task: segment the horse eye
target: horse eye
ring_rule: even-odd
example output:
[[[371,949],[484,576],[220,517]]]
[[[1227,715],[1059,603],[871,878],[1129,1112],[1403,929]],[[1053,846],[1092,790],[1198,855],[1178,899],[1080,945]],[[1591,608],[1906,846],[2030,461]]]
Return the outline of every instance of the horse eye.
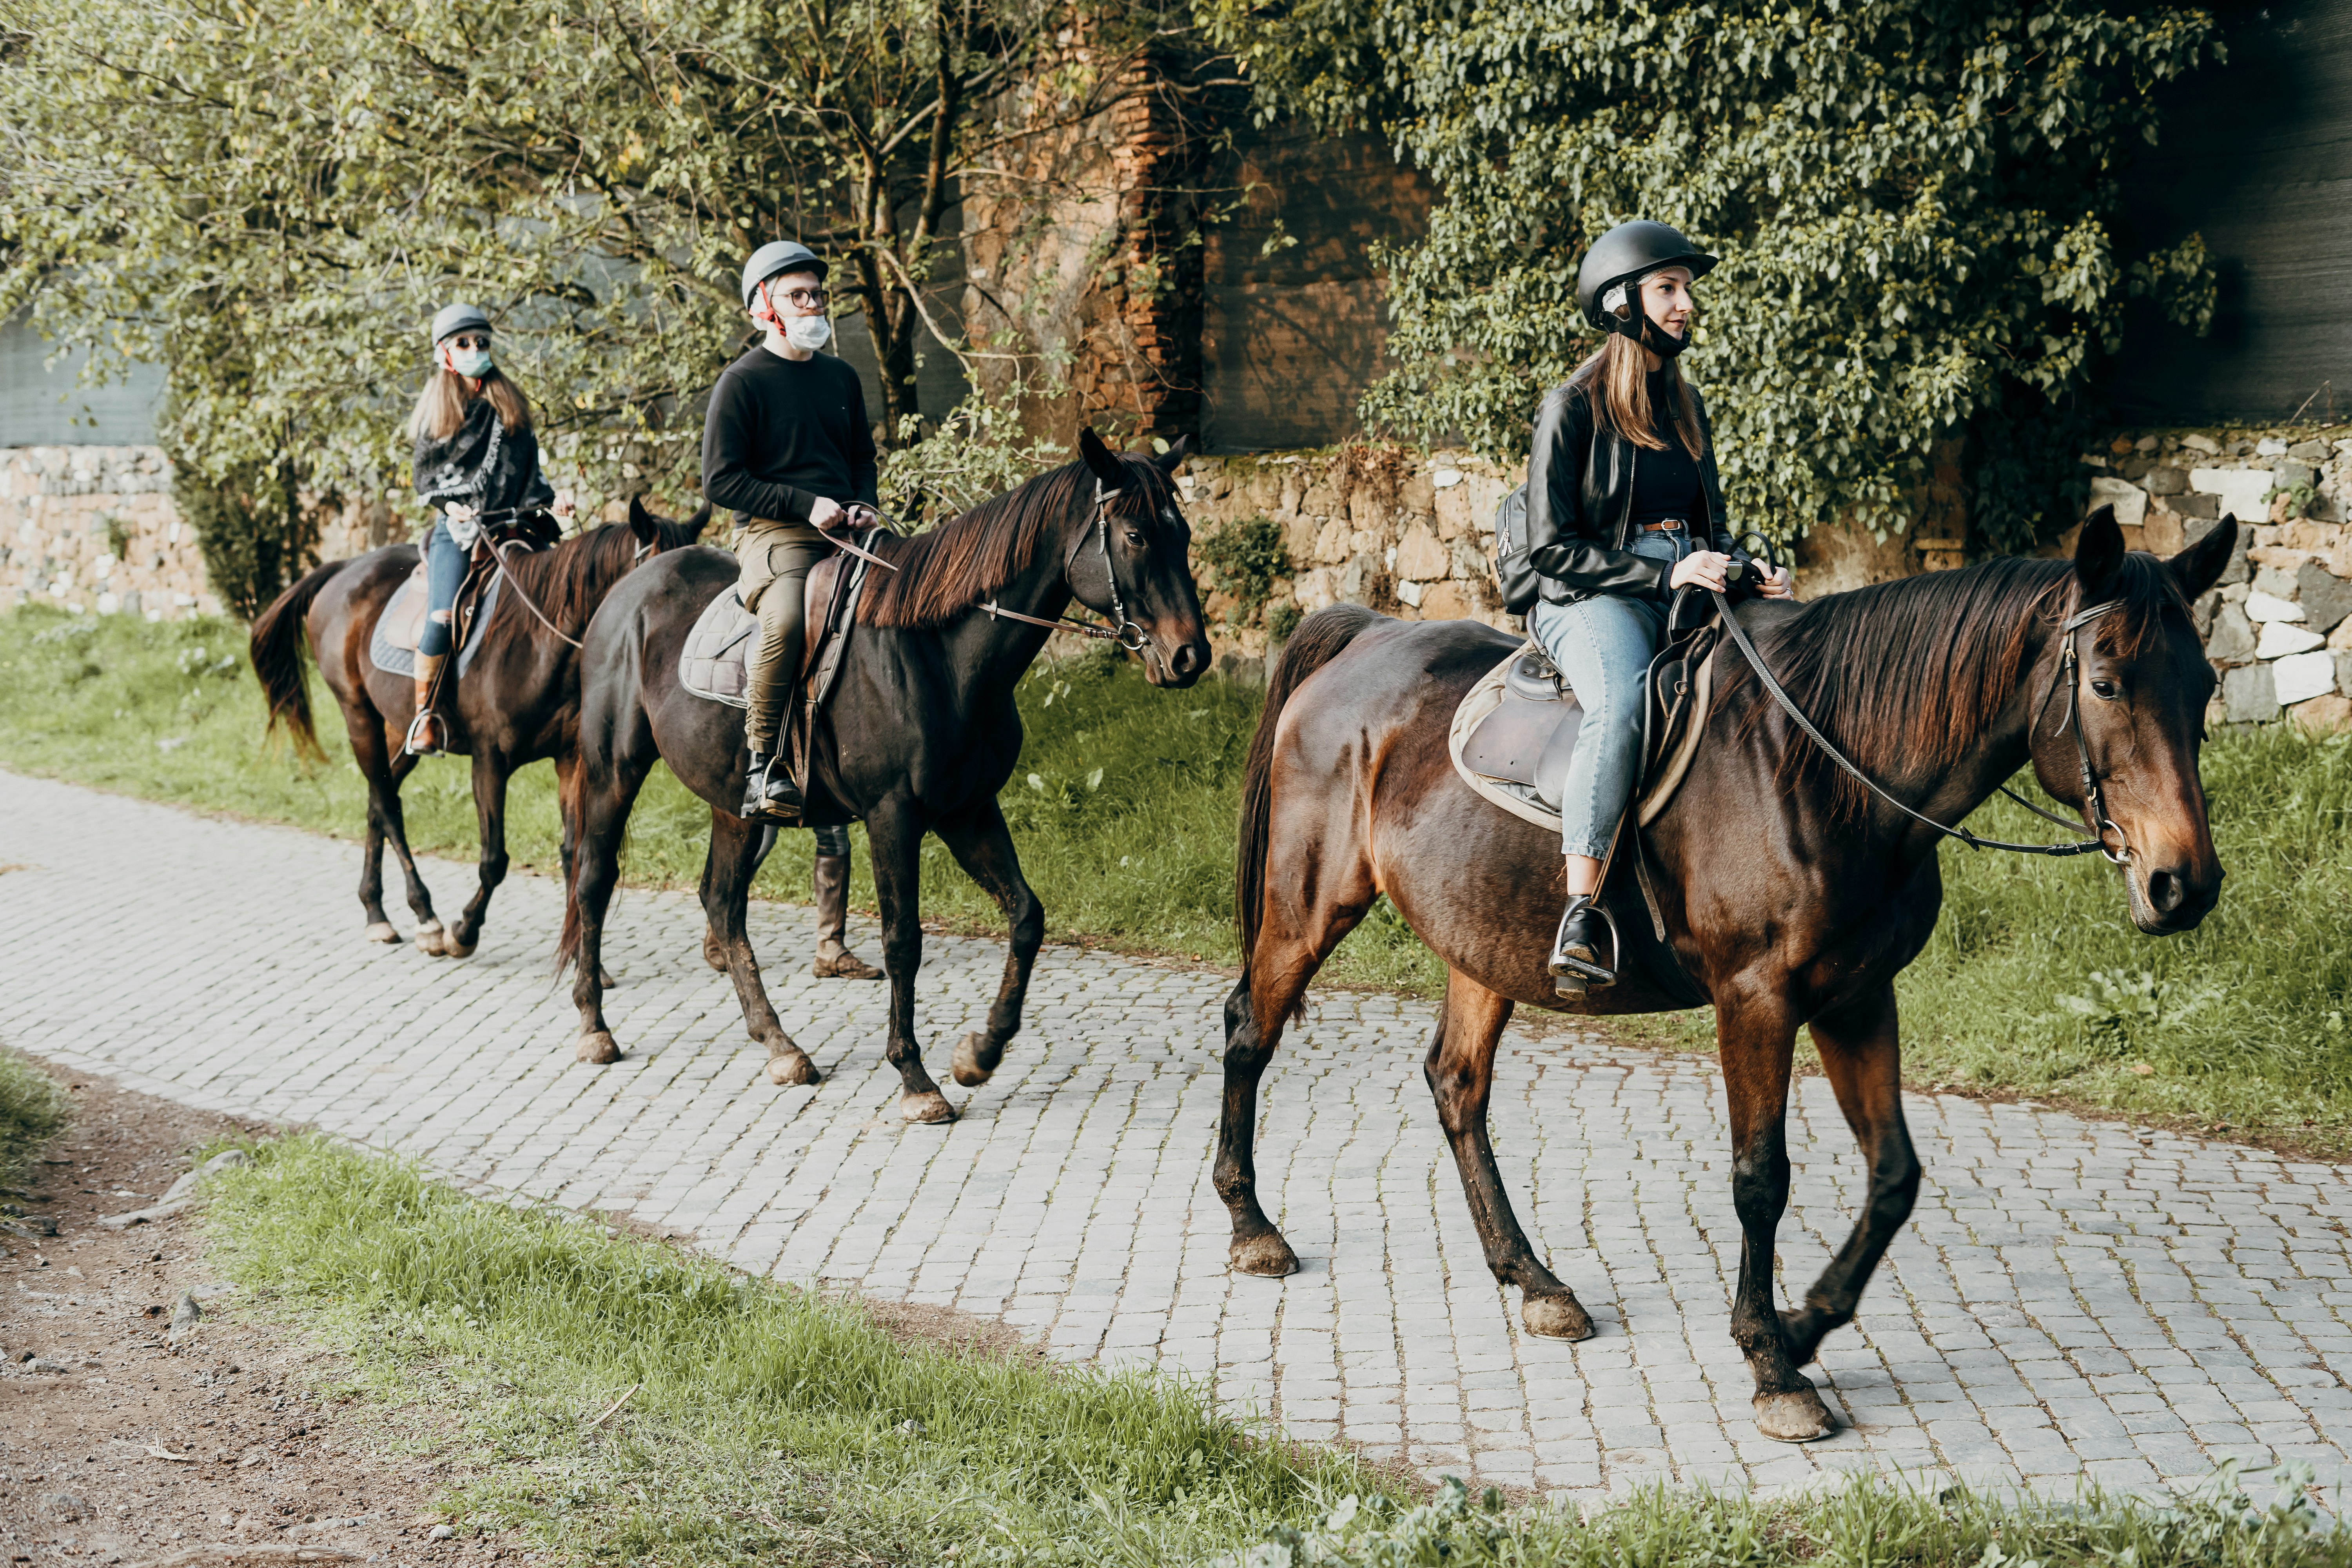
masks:
[[[2091,683],[2094,693],[2104,700],[2114,700],[2117,694],[2117,689],[2114,682],[2105,679],[2095,679]]]
[[[1127,542],[1130,548],[1140,550],[1146,544],[1145,537],[1139,531],[1130,528],[1126,532]]]

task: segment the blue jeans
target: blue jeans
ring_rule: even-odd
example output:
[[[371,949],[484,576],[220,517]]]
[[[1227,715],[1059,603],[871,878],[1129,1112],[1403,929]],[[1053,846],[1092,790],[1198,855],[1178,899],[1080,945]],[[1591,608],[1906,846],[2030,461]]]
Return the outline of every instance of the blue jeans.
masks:
[[[452,609],[466,572],[468,554],[451,539],[445,521],[436,521],[423,547],[426,564],[427,617],[418,640],[418,653],[425,657],[446,655],[453,647]]]
[[[1664,605],[1645,599],[1601,594],[1569,605],[1539,602],[1528,617],[1528,628],[1573,689],[1585,715],[1563,787],[1561,805],[1563,854],[1603,860],[1607,856],[1638,769],[1642,721],[1640,683],[1664,626]],[[1630,547],[1635,554],[1676,563],[1694,549],[1686,531],[1637,533]]]

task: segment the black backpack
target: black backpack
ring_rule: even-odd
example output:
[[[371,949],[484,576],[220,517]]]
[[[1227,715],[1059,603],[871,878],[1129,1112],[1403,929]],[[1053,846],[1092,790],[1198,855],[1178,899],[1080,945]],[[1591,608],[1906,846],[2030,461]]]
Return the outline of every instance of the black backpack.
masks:
[[[1526,615],[1538,601],[1541,578],[1528,562],[1528,489],[1524,483],[1507,495],[1497,508],[1495,519],[1496,564],[1504,609],[1515,615]]]

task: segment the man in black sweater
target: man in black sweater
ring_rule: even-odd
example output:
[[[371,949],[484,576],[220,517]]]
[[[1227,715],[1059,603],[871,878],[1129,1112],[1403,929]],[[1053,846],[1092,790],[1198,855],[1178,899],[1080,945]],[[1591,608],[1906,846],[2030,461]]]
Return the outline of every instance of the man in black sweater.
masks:
[[[746,819],[796,822],[803,805],[800,785],[779,761],[782,726],[796,685],[804,646],[804,585],[807,574],[832,548],[819,531],[877,507],[877,454],[856,373],[840,359],[818,353],[831,337],[824,289],[825,263],[799,243],[780,240],[756,250],[742,272],[743,302],[763,339],[724,371],[709,401],[702,454],[704,491],[710,503],[735,510],[741,596],[761,628],[747,658],[747,740],[752,755],[742,815]]]

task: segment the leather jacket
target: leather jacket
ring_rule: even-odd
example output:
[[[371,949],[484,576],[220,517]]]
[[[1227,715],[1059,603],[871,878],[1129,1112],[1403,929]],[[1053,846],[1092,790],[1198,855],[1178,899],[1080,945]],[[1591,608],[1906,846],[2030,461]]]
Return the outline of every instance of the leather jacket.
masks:
[[[1538,596],[1547,603],[1570,604],[1600,594],[1665,598],[1673,563],[1633,553],[1627,546],[1634,468],[1643,450],[1594,420],[1587,386],[1569,383],[1549,393],[1537,415],[1527,486],[1528,565],[1538,575]],[[1707,514],[1704,530],[1692,529],[1706,547],[1745,560],[1728,529],[1706,406],[1693,389],[1706,450],[1699,464]]]

